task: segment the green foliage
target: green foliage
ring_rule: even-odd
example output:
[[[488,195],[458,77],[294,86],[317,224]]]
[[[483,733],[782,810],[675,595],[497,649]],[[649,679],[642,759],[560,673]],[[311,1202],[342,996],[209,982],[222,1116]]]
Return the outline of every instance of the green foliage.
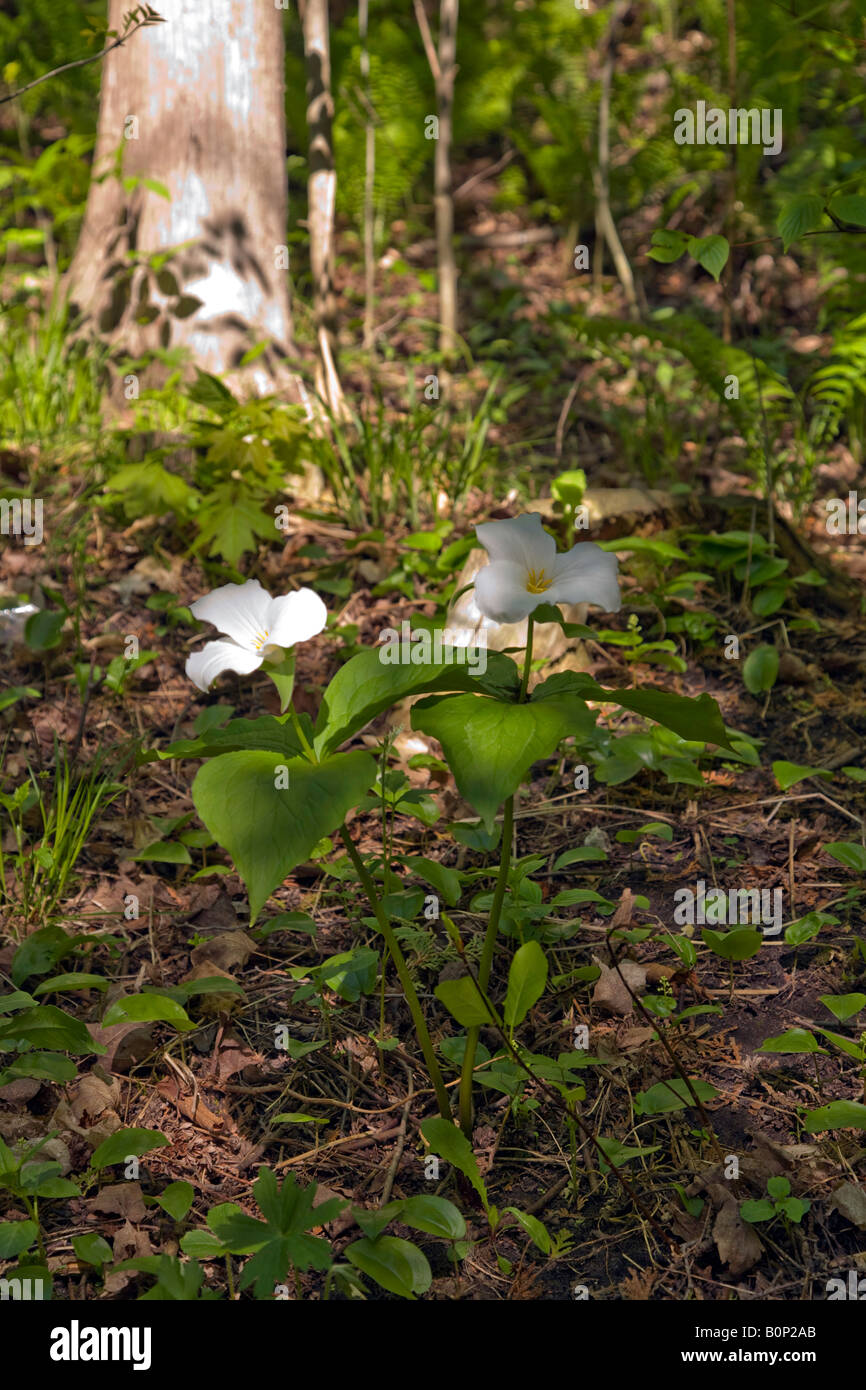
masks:
[[[199,815],[215,839],[230,851],[250,896],[250,921],[254,923],[270,893],[283,882],[290,870],[305,859],[320,840],[338,826],[374,780],[377,766],[368,753],[356,752],[334,755],[316,766],[302,758],[285,760],[281,755],[260,751],[229,752],[206,764],[196,776],[192,794]],[[244,815],[238,816],[238,807],[244,807]]]
[[[789,1180],[783,1176],[772,1176],[767,1181],[768,1199],[748,1200],[741,1203],[738,1210],[742,1219],[752,1224],[773,1220],[780,1215],[784,1220],[799,1224],[811,1207],[810,1201],[790,1196],[791,1186]]]
[[[280,514],[272,502],[284,491],[287,475],[301,470],[300,455],[308,438],[301,411],[269,397],[239,402],[217,378],[200,371],[183,398],[192,409],[185,434],[176,436],[171,444],[149,450],[140,462],[121,465],[108,477],[106,506],[119,505],[126,517],[158,517],[170,511],[178,523],[193,522],[197,533],[192,549],[223,558],[234,568],[245,554],[255,551],[261,541],[277,538]],[[193,459],[188,478],[165,465],[185,455]],[[166,387],[143,398],[144,404],[173,397]],[[119,440],[134,440],[136,429],[119,431]]]

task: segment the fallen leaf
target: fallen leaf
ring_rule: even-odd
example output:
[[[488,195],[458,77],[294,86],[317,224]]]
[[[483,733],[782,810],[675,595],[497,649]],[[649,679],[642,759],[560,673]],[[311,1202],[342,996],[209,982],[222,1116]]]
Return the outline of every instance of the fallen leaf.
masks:
[[[154,1023],[128,1022],[104,1028],[92,1023],[86,1025],[94,1041],[106,1047],[107,1051],[100,1059],[104,1069],[111,1072],[125,1073],[149,1056],[153,1049],[152,1035]]]
[[[221,933],[195,947],[191,954],[191,959],[194,966],[208,962],[225,971],[230,971],[233,967],[245,965],[250,956],[257,950],[256,943],[240,929]]]
[[[188,1096],[181,1093],[178,1081],[173,1077],[163,1077],[157,1084],[156,1090],[167,1099],[174,1103],[179,1113],[198,1127],[210,1133],[217,1132],[224,1128],[224,1120],[207,1106],[200,1096],[192,1095]]]
[[[92,1072],[82,1075],[76,1084],[70,1100],[71,1109],[76,1120],[80,1123],[88,1118],[95,1122],[107,1110],[114,1110],[120,1099],[120,1083],[115,1080],[104,1080]]]
[[[140,1183],[136,1181],[125,1181],[120,1183],[106,1185],[86,1203],[91,1212],[105,1214],[115,1214],[123,1216],[130,1222],[144,1221],[146,1214]]]
[[[634,1301],[647,1301],[659,1276],[658,1272],[654,1270],[630,1270],[619,1286],[625,1300]]]
[[[246,1043],[228,1033],[223,1036],[222,1042],[212,1058],[212,1073],[220,1083],[249,1067],[261,1065],[265,1060],[264,1056],[250,1048]]]
[[[720,1258],[728,1267],[732,1275],[737,1276],[749,1269],[762,1257],[763,1249],[759,1237],[752,1226],[742,1220],[737,1203],[729,1196],[717,1214],[713,1228],[713,1235]]]
[[[844,1182],[831,1195],[830,1210],[837,1210],[853,1224],[862,1229],[866,1229],[866,1190],[862,1187],[850,1182]]]
[[[629,991],[639,994],[646,984],[646,968],[635,962],[626,960],[621,962],[618,969],[612,969],[600,962],[596,961],[602,971],[596,983],[592,998],[594,1003],[610,1012],[625,1016],[633,1011],[633,1001]]]
[[[15,1105],[24,1105],[39,1092],[43,1085],[43,1081],[33,1078],[20,1078],[0,1087],[0,1100]]]
[[[129,1259],[145,1257],[153,1254],[153,1250],[149,1237],[145,1231],[138,1230],[127,1220],[117,1233],[113,1243],[114,1258],[118,1262]],[[105,1277],[104,1292],[110,1297],[115,1296],[122,1292],[136,1276],[135,1271],[108,1272]]]

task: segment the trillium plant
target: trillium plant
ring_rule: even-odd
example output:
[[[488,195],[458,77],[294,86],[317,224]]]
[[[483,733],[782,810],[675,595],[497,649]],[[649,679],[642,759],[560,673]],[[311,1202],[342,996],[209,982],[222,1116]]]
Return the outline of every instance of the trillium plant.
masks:
[[[599,705],[617,705],[660,723],[682,737],[731,747],[717,704],[706,695],[692,699],[656,689],[605,689],[588,675],[570,672],[539,678],[531,690],[533,632],[536,624],[556,622],[572,636],[593,636],[591,629],[565,622],[557,605],[586,603],[607,612],[619,611],[621,600],[615,555],[588,541],[560,554],[537,513],[478,526],[477,535],[490,560],[476,576],[474,599],[481,614],[494,624],[528,620],[525,647],[519,664],[506,653],[489,651],[483,669],[476,669],[444,647],[423,664],[383,664],[378,648],[362,649],[339,669],[323,693],[315,723],[292,706],[293,648],[323,631],[328,616],[323,601],[308,588],[273,598],[255,581],[222,587],[191,605],[195,617],[213,624],[221,636],[190,656],[185,670],[196,687],[205,692],[225,670],[244,676],[260,669],[276,683],[282,714],[235,720],[150,756],[203,758],[192,792],[197,812],[212,836],[231,856],[249,895],[251,927],[270,897],[327,836],[340,833],[353,873],[365,894],[404,993],[442,1119],[452,1123],[452,1107],[434,1042],[385,904],[402,883],[389,862],[361,855],[345,825],[347,815],[366,801],[377,779],[377,758],[354,743],[371,722],[397,703],[412,697],[411,727],[438,741],[461,794],[474,809],[491,845],[501,825],[501,848],[478,967],[451,917],[441,916],[468,974],[437,986],[436,997],[465,1030],[457,1108],[464,1133],[471,1136],[474,1070],[480,1030],[485,1025],[510,1029],[508,1044],[516,1058],[513,1031],[543,992],[548,967],[537,939],[526,940],[513,955],[503,1015],[487,992],[509,893],[514,833],[514,797],[535,763],[552,758],[563,741],[572,741],[576,752],[592,738]],[[457,917],[460,900],[448,904]]]
[[[205,692],[226,669],[246,676],[266,664],[270,673],[287,676],[288,649],[320,633],[327,623],[327,608],[315,591],[305,588],[274,600],[255,579],[242,585],[228,584],[193,602],[190,612],[198,619],[212,624],[225,636],[223,640],[208,642],[203,649],[191,654],[186,663],[186,674],[199,690]]]
[[[475,584],[475,603],[482,614],[498,623],[516,623],[530,616],[544,603],[593,604],[608,612],[618,612],[621,605],[617,557],[591,542],[577,544],[565,553],[557,554],[555,539],[543,529],[541,515],[534,513],[508,520],[483,524],[476,528],[477,538],[488,554],[491,562],[479,571]]]

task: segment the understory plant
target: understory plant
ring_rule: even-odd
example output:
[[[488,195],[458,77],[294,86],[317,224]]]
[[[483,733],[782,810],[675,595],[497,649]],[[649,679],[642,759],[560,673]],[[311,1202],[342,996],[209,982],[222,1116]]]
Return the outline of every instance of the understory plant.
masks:
[[[367,749],[346,747],[374,718],[412,696],[411,727],[437,740],[461,794],[479,815],[483,831],[491,838],[501,812],[501,851],[477,973],[439,987],[438,998],[467,1030],[460,1064],[459,1117],[464,1134],[471,1135],[473,1076],[481,1026],[501,1026],[516,1067],[524,1060],[513,1033],[543,990],[548,966],[540,945],[514,957],[503,1019],[488,996],[494,956],[511,886],[514,798],[535,763],[551,758],[563,741],[572,741],[576,761],[593,734],[597,717],[589,702],[618,706],[652,719],[683,738],[731,747],[717,704],[707,694],[693,699],[657,689],[605,689],[588,675],[568,672],[542,679],[531,689],[534,628],[540,623],[559,622],[570,636],[592,636],[592,629],[565,623],[557,604],[587,602],[611,613],[620,607],[616,557],[587,541],[561,554],[536,513],[476,528],[490,561],[477,575],[474,594],[479,626],[528,620],[525,647],[519,664],[508,654],[484,649],[424,646],[402,663],[382,660],[384,648],[364,648],[339,669],[324,691],[315,722],[292,707],[293,646],[324,628],[325,607],[309,589],[274,600],[255,581],[225,586],[192,605],[195,614],[213,623],[225,636],[189,658],[188,675],[204,690],[223,669],[246,673],[260,668],[274,680],[281,699],[281,715],[238,719],[145,756],[204,758],[191,790],[197,812],[212,836],[231,856],[249,894],[251,924],[258,919],[270,895],[328,837],[338,833],[348,856],[347,872],[360,884],[400,981],[442,1119],[453,1125],[451,1104],[426,1019],[389,912],[389,897],[402,883],[390,867],[362,857],[345,824],[348,814],[366,802],[380,769]],[[568,1053],[557,1059],[533,1058],[563,1095],[574,1089]],[[448,931],[466,963],[459,935],[448,918]]]

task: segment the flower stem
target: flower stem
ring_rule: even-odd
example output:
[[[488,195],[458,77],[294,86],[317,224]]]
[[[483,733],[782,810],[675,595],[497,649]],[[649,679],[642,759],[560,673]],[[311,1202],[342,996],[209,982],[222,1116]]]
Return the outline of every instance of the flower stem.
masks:
[[[528,621],[527,634],[523,672],[518,702],[523,703],[526,698],[531,668],[534,625],[534,618],[529,614]]]
[[[510,867],[513,830],[513,797],[509,797],[505,803],[503,816],[501,861],[493,900],[484,940],[478,974],[478,982],[482,991],[486,992],[492,965],[495,946]],[[473,1070],[480,1030],[478,1026],[468,1029],[460,1083],[459,1102],[460,1126],[467,1138],[471,1139],[472,1123],[472,1092]]]
[[[294,729],[309,761],[314,762],[318,762],[316,755],[305,735],[296,711],[291,704],[290,709],[291,718]]]
[[[478,982],[482,991],[486,994],[511,863],[514,805],[513,796],[505,801],[503,818],[500,867],[484,940],[478,975]],[[461,1129],[467,1138],[471,1140],[472,1128],[472,1093],[473,1071],[480,1032],[480,1027],[472,1027],[467,1032],[459,1095],[459,1112]],[[526,698],[531,670],[534,620],[530,614],[528,621],[524,664],[518,702],[523,703]]]
[[[414,1023],[417,1036],[437,1099],[440,1115],[450,1121],[451,1115],[449,1100],[423,1013],[401,949],[376,891],[376,887],[344,824],[341,828],[341,837],[376,917],[381,932],[394,963]]]

